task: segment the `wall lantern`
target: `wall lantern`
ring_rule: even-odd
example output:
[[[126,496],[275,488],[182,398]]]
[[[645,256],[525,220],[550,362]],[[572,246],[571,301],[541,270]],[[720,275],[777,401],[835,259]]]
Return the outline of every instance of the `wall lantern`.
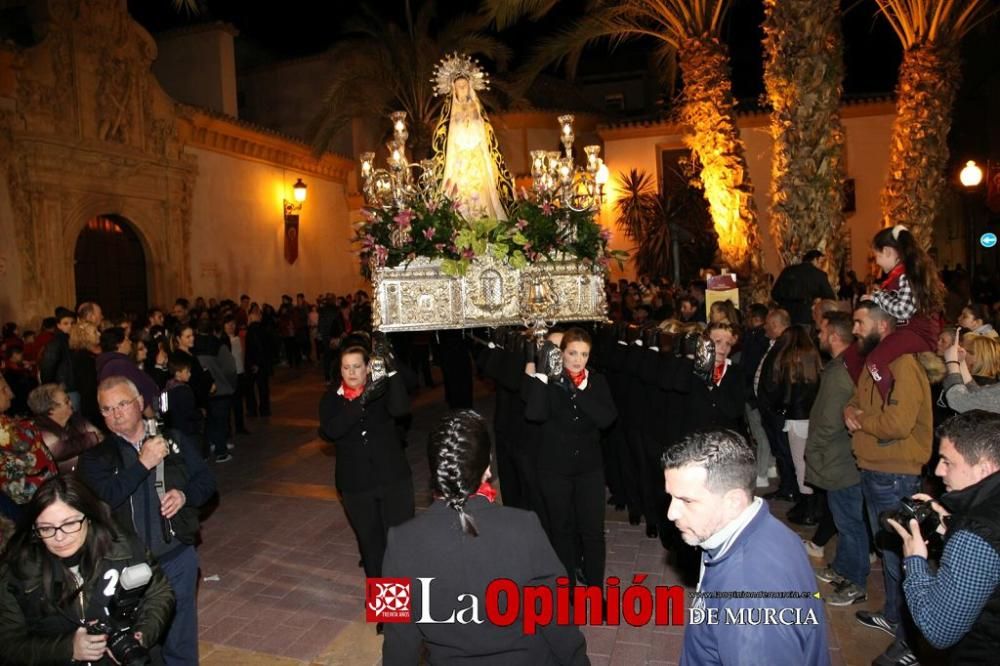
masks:
[[[960,172],[959,177],[960,181],[965,188],[973,188],[979,186],[983,179],[983,171],[973,160],[969,160]]]
[[[299,177],[293,186],[293,201],[284,200],[284,257],[289,264],[294,264],[297,259],[298,251],[299,221],[299,215],[307,195],[307,186]]]

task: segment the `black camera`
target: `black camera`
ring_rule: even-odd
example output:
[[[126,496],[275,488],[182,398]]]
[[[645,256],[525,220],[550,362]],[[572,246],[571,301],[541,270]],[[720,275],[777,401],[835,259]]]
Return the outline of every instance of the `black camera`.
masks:
[[[879,522],[882,529],[891,534],[897,534],[888,522],[889,518],[900,524],[904,529],[909,530],[910,520],[917,520],[921,534],[925,540],[930,538],[935,534],[941,522],[938,514],[933,508],[930,500],[917,500],[911,497],[900,499],[900,504],[894,509],[884,511],[879,514]]]
[[[135,622],[139,605],[152,576],[152,571],[148,564],[143,563],[125,568],[121,572],[115,592],[105,608],[106,617],[86,626],[88,633],[94,635],[107,634],[107,647],[116,661],[122,666],[139,666],[151,663],[147,649],[136,640],[133,626]]]

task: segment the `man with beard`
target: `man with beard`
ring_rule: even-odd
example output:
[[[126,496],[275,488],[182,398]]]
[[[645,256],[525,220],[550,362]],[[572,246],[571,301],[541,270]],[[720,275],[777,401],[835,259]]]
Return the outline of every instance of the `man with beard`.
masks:
[[[667,517],[674,522],[684,541],[703,550],[700,582],[689,609],[680,666],[716,664],[806,664],[821,666],[830,664],[825,616],[822,602],[818,599],[816,582],[799,537],[770,513],[767,503],[753,495],[756,478],[755,450],[738,434],[729,430],[697,431],[666,450],[662,458],[666,491],[671,497]]]
[[[880,530],[878,517],[881,512],[897,508],[901,499],[919,492],[922,466],[930,459],[933,435],[932,405],[928,378],[914,354],[904,354],[889,364],[896,381],[888,397],[884,402],[870,372],[861,372],[855,394],[844,410],[844,423],[852,435],[852,448],[861,472],[862,492],[872,533],[877,535]],[[883,572],[886,598],[883,612],[857,611],[856,618],[862,625],[893,635],[895,640],[874,663],[881,665],[913,663],[915,659],[910,647],[917,635],[903,600],[901,559],[896,547],[883,549]],[[896,327],[895,319],[871,301],[862,301],[855,311],[853,332],[859,343],[860,353],[867,357]]]

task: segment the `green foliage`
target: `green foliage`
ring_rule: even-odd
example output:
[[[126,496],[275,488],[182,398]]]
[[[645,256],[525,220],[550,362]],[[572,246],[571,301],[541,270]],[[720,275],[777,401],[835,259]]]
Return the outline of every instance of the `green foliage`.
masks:
[[[609,234],[599,226],[593,213],[523,200],[516,201],[508,220],[483,218],[469,222],[463,219],[454,201],[444,198],[433,204],[418,202],[410,211],[364,209],[365,221],[358,225],[355,240],[360,246],[362,273],[369,278],[372,265],[390,267],[404,265],[418,257],[441,260],[442,272],[454,276],[464,275],[475,257],[491,256],[519,269],[538,261],[550,261],[568,257],[577,259],[595,271],[605,270],[612,259],[622,264],[628,253],[608,250]]]

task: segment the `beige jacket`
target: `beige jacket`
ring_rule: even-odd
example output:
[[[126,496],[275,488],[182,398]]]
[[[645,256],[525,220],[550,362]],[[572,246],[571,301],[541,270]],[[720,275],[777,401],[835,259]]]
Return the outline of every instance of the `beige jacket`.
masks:
[[[874,381],[867,371],[862,372],[854,396],[849,404],[864,411],[859,421],[862,427],[852,434],[852,447],[859,469],[898,474],[918,475],[931,456],[933,436],[932,404],[928,379],[915,355],[907,354],[890,363],[889,367],[894,377],[894,386],[885,405]]]

